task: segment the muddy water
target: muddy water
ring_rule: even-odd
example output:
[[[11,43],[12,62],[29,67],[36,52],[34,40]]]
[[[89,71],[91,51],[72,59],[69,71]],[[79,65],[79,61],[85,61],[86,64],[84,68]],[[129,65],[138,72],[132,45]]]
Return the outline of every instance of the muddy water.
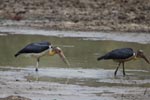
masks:
[[[0,65],[3,66],[10,66],[23,67],[34,66],[36,61],[34,60],[36,59],[29,58],[25,58],[21,56],[17,58],[13,57],[15,53],[26,45],[32,42],[43,41],[48,41],[52,43],[54,45],[61,47],[65,54],[71,64],[71,67],[74,68],[87,68],[114,69],[116,65],[117,64],[112,61],[102,61],[98,62],[96,59],[100,56],[113,49],[125,47],[132,47],[135,51],[139,49],[143,49],[146,54],[149,58],[150,52],[150,45],[148,44],[142,44],[126,42],[120,42],[99,40],[95,41],[91,40],[86,40],[86,38],[64,38],[48,36],[44,36],[36,35],[38,36],[30,35],[9,35],[5,36],[0,36],[0,55],[1,53],[0,60],[1,58]],[[60,60],[58,56],[51,57],[47,56],[45,57],[43,57],[40,62],[40,67],[63,67],[67,68],[67,66]],[[127,62],[127,64],[126,68],[129,69],[136,69],[134,70],[141,69],[145,69],[149,66],[142,60],[136,60],[138,61],[131,62]]]
[[[143,99],[147,100],[150,95],[150,76],[149,78],[150,72],[150,66],[143,60],[132,61],[126,63],[126,71],[127,77],[122,77],[122,70],[119,70],[117,77],[114,77],[113,74],[117,64],[112,61],[102,61],[98,62],[96,59],[100,56],[113,49],[125,47],[131,47],[136,50],[143,49],[146,55],[150,58],[150,44],[143,44],[128,42],[121,42],[106,40],[93,40],[88,38],[72,37],[59,37],[51,36],[33,35],[5,34],[0,35],[0,64],[1,68],[0,73],[0,79],[5,82],[0,82],[2,84],[1,89],[7,90],[4,92],[0,92],[0,96],[4,96],[14,94],[18,94],[29,97],[36,100],[37,99],[46,100],[50,97],[53,97],[53,99],[74,100],[84,100],[82,99],[91,100],[108,100],[114,100],[117,98],[122,98],[122,94],[133,94],[133,97],[140,94],[144,94],[146,88],[146,92],[147,96]],[[47,56],[42,58],[40,62],[39,73],[34,72],[34,67],[36,63],[36,60],[31,58],[26,58],[21,56],[16,58],[14,56],[15,53],[27,44],[32,42],[36,42],[39,41],[48,41],[57,46],[61,47],[65,54],[71,65],[69,69],[61,60],[57,55],[52,57]],[[16,85],[22,88],[20,89],[16,89]],[[26,84],[26,87],[21,87]],[[139,100],[144,98],[139,97]],[[136,97],[131,99],[137,99]]]

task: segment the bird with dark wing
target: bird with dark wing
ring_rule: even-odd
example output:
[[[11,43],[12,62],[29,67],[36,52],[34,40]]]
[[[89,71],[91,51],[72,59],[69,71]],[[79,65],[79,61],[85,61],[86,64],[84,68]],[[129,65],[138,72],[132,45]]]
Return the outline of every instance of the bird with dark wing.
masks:
[[[97,60],[107,60],[111,59],[119,63],[115,71],[114,75],[116,76],[118,69],[122,63],[123,69],[123,74],[125,77],[125,71],[124,64],[127,60],[128,61],[135,59],[136,60],[138,58],[143,58],[149,65],[150,63],[150,61],[147,59],[142,50],[138,50],[137,52],[134,52],[132,48],[123,48],[119,49],[116,49],[109,52],[102,56],[97,58]]]
[[[40,61],[40,57],[47,55],[54,56],[52,55],[58,54],[61,58],[66,64],[70,65],[63,52],[59,47],[54,47],[51,45],[52,44],[46,41],[43,42],[31,43],[26,46],[15,54],[14,56],[16,57],[20,55],[24,55],[29,57],[33,57],[37,59],[36,70],[37,71],[38,71],[39,61]]]

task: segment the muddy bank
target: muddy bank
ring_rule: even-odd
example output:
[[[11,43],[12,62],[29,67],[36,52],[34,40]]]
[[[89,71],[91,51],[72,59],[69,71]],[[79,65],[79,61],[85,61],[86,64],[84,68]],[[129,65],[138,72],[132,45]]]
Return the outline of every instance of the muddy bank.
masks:
[[[149,0],[95,0],[62,0],[37,0],[27,0],[23,1],[17,0],[4,0],[0,1],[0,25],[3,26],[9,26],[13,25],[18,26],[24,26],[37,27],[50,29],[57,30],[64,30],[97,31],[113,31],[134,32],[150,32],[150,16],[149,12],[150,8],[149,6],[150,4]],[[24,24],[21,24],[23,20]],[[13,21],[10,23],[8,22]]]
[[[112,40],[116,41],[133,42],[145,44],[149,44],[150,42],[150,34],[146,33],[128,33],[112,32],[85,32],[77,31],[79,32],[73,31],[61,31],[47,30],[35,28],[27,27],[10,27],[4,26],[6,27],[0,27],[0,35],[8,36],[6,35],[11,34],[16,34],[33,35],[39,35],[48,36],[65,37],[74,37],[83,38],[85,40]]]
[[[124,79],[120,73],[115,79],[111,74],[113,73],[113,70],[91,69],[75,69],[69,68],[71,69],[57,68],[44,68],[43,70],[41,67],[39,73],[34,72],[34,68],[21,68],[7,67],[3,67],[3,69],[1,65],[0,78],[0,88],[1,86],[0,96],[1,98],[6,97],[10,95],[27,97],[32,99],[33,100],[123,100],[135,100],[133,99],[140,100],[149,100],[150,94],[150,90],[149,86],[150,80],[148,76],[149,71],[144,71],[140,70],[140,76],[143,73],[147,74],[147,77],[143,77],[135,75],[139,72],[128,71],[128,74],[130,74],[130,77],[124,77]],[[10,100],[19,100],[17,99],[7,99]],[[81,77],[79,77],[75,75],[79,75]],[[4,100],[8,100],[6,99],[1,99]],[[25,100],[23,99],[18,99],[21,100]],[[66,73],[61,73],[64,72]],[[54,73],[56,74],[51,74]]]

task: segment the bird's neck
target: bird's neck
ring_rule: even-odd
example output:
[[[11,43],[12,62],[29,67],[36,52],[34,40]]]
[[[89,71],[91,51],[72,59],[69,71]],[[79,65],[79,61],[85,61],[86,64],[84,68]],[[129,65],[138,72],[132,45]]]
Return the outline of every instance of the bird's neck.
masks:
[[[50,50],[48,54],[51,56],[53,56],[57,53],[55,51],[51,50]]]
[[[133,60],[137,60],[138,58],[137,54],[134,52],[133,55]]]
[[[134,59],[136,60],[140,58],[137,53],[134,53],[134,57],[135,55]]]

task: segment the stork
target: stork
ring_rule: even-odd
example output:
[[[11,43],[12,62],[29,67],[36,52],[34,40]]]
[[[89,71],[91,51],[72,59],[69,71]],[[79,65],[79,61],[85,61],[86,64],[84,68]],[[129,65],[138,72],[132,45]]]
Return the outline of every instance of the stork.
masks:
[[[14,56],[17,57],[20,55],[24,55],[28,57],[31,57],[36,58],[37,62],[36,64],[36,68],[35,71],[38,71],[39,62],[41,57],[46,55],[55,56],[53,55],[58,54],[61,58],[66,64],[70,65],[63,52],[61,49],[62,48],[56,47],[54,47],[51,45],[52,44],[46,41],[42,42],[31,43],[27,45],[22,49],[15,54]]]
[[[135,60],[138,58],[143,58],[149,65],[150,63],[150,62],[144,54],[143,50],[137,50],[137,52],[134,52],[132,48],[119,48],[121,49],[116,49],[109,52],[102,56],[97,58],[98,62],[100,60],[110,60],[111,59],[119,63],[118,64],[118,65],[114,73],[115,77],[116,76],[118,69],[122,63],[123,69],[123,76],[125,76],[125,72],[124,63],[128,61],[136,59]]]

